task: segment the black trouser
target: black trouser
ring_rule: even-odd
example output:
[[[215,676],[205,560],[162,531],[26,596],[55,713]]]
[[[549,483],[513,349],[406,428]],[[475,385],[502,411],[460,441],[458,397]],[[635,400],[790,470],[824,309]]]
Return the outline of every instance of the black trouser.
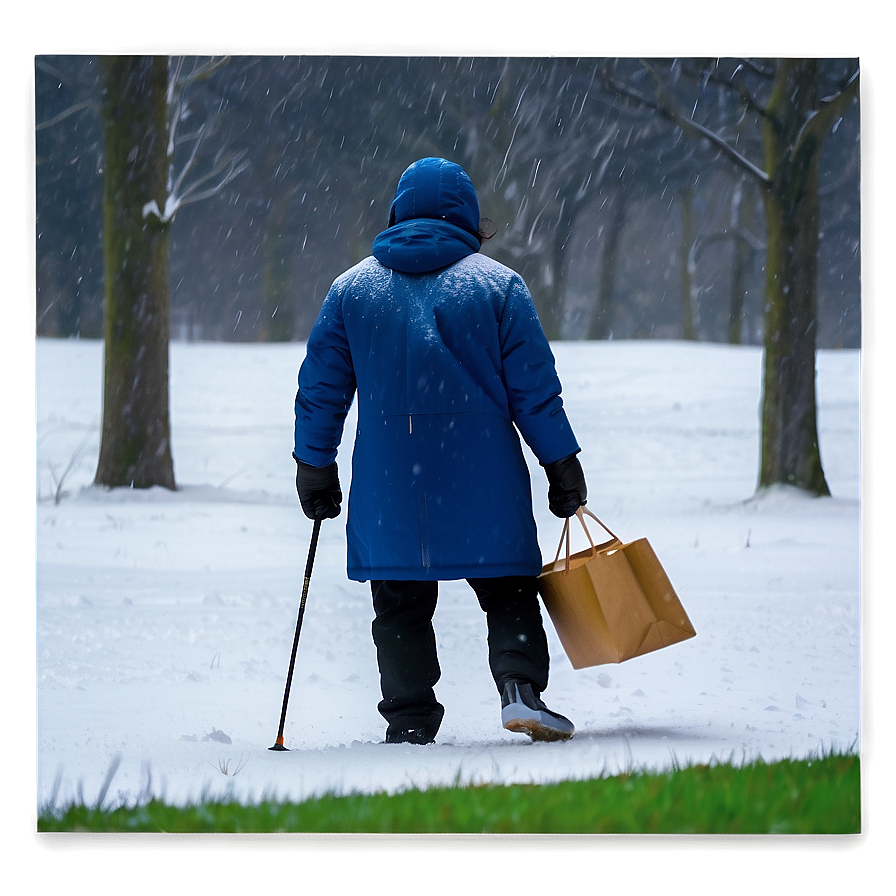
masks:
[[[412,729],[425,732],[429,740],[435,737],[445,710],[435,697],[434,687],[441,676],[432,621],[438,596],[438,582],[371,581],[375,617],[372,627],[381,679],[382,700],[377,707],[388,723],[387,737]],[[536,577],[532,576],[467,579],[475,592],[487,618],[489,667],[500,694],[508,680],[527,681],[539,695],[547,687],[549,663],[548,647],[537,597]]]

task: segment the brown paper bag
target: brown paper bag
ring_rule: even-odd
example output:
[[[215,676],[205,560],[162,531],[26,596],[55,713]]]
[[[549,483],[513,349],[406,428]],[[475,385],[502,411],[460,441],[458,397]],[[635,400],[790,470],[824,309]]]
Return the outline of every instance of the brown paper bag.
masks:
[[[574,668],[621,662],[693,637],[696,633],[673,587],[648,541],[644,538],[625,544],[586,508],[580,507],[576,514],[587,534],[591,548],[569,556],[569,519],[566,520],[555,560],[544,566],[538,580],[540,594],[565,651]],[[585,523],[584,514],[591,517],[613,537],[606,543],[595,545]],[[566,557],[559,557],[565,539]]]

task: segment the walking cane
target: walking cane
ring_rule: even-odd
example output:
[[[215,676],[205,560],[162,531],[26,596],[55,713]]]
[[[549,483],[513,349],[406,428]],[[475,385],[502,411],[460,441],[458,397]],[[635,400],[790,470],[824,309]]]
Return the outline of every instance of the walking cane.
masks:
[[[304,580],[291,656],[283,699],[278,735],[275,744],[268,749],[274,751],[289,751],[284,745],[284,728],[290,689],[294,668],[297,650],[313,564],[316,551],[321,523],[320,518],[314,521],[312,536],[306,564]]]

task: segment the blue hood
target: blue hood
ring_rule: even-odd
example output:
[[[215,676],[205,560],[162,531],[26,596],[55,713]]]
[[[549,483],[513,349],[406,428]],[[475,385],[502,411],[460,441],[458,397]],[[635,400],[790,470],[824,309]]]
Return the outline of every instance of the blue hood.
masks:
[[[412,164],[401,176],[390,211],[389,227],[373,240],[373,255],[384,266],[405,273],[424,273],[441,269],[479,250],[481,243],[478,233],[480,211],[477,194],[469,177],[458,164],[440,158],[425,158]]]

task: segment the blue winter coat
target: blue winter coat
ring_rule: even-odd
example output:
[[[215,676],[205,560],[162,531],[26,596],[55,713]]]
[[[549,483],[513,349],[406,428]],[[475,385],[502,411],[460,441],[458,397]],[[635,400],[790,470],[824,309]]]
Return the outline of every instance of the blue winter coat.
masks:
[[[374,242],[374,253],[334,281],[308,340],[296,401],[295,456],[305,462],[320,467],[335,460],[346,414],[357,391],[358,410],[347,521],[348,575],[351,579],[435,580],[537,574],[543,565],[533,516],[530,477],[519,439],[520,433],[542,465],[580,450],[564,412],[554,360],[524,281],[514,271],[480,254],[470,225],[478,226],[478,203],[463,169],[442,160],[423,160],[401,177],[389,229]],[[460,208],[454,220],[426,218],[421,197],[439,209]],[[411,274],[394,266],[426,268]]]

